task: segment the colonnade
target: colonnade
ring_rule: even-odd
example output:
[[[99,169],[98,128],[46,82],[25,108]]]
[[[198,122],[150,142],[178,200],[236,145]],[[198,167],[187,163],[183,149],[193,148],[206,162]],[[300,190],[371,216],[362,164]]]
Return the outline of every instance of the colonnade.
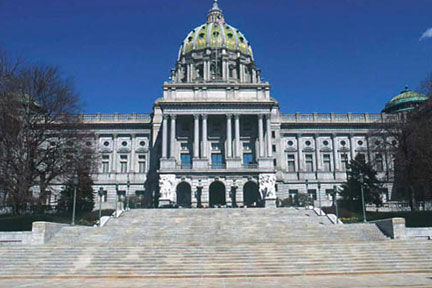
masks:
[[[242,151],[240,136],[240,114],[226,114],[226,138],[227,142],[225,158],[229,159],[240,159]],[[207,133],[208,129],[208,114],[194,114],[194,131],[193,154],[193,159],[207,159],[208,157],[207,153],[208,137]],[[259,158],[272,157],[272,144],[271,121],[271,114],[258,114],[258,128],[259,150]],[[169,114],[163,115],[162,132],[162,159],[168,159],[168,121],[170,118],[170,158],[175,158],[176,128],[176,123],[177,115]],[[233,117],[234,119],[234,148],[232,138],[233,134],[232,127]],[[200,143],[200,123],[202,126],[202,143]],[[264,129],[264,117],[265,121],[265,132]],[[201,153],[200,155],[200,147],[202,146]]]

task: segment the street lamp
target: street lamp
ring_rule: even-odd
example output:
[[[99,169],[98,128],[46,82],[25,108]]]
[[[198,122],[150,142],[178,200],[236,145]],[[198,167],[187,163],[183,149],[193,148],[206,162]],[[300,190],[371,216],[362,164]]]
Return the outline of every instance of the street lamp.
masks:
[[[103,187],[100,187],[98,192],[99,198],[99,228],[101,225],[101,212],[102,198],[104,194],[104,192]]]
[[[321,205],[321,194],[320,192],[321,188],[321,184],[318,180],[318,197],[319,205],[320,213],[319,211],[321,217],[322,214]]]
[[[203,185],[202,184],[200,179],[197,186],[197,190],[195,196],[195,197],[197,201],[197,208],[202,208],[202,204],[201,201]]]
[[[79,181],[77,173],[75,173],[73,177],[73,178],[72,182],[74,187],[73,204],[72,218],[72,222],[71,225],[73,226],[75,225],[76,207],[76,198],[78,182]]]
[[[337,219],[339,219],[339,214],[337,200],[337,188],[335,184],[333,187],[333,194],[335,207]]]
[[[360,180],[361,196],[362,204],[363,218],[363,222],[365,223],[367,222],[366,215],[365,206],[364,189],[363,187],[364,183],[364,177],[362,173],[360,176]]]

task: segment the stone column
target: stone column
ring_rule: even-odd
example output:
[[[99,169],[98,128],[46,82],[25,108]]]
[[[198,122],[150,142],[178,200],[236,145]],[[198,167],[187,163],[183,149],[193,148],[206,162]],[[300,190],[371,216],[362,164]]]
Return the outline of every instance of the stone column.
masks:
[[[260,158],[264,157],[265,146],[264,145],[264,137],[263,120],[263,116],[264,115],[260,114],[258,116],[258,128],[259,146],[259,156]]]
[[[297,140],[297,160],[298,172],[302,172],[304,170],[303,167],[303,163],[301,146],[300,144],[301,134],[297,134],[296,138]]]
[[[202,140],[203,138],[202,145],[202,158],[207,158],[207,151],[208,147],[207,140],[207,117],[209,117],[205,114],[203,115],[202,116],[202,135],[203,133]]]
[[[232,116],[231,114],[227,114],[226,118],[227,122],[227,128],[226,126],[227,132],[227,145],[226,158],[232,158],[232,119],[231,121]]]
[[[162,135],[162,158],[167,158],[167,127],[168,117],[167,115],[163,115]]]
[[[198,159],[199,157],[199,115],[194,115],[194,158]]]
[[[175,146],[176,136],[176,115],[171,115],[171,125],[170,130],[171,128],[170,147],[170,158],[175,158],[175,150],[176,144]]]
[[[207,71],[207,66],[208,62],[206,61],[204,61],[203,64],[203,77],[204,81],[207,81],[208,80]]]
[[[116,134],[114,134],[112,138],[113,142],[113,146],[112,159],[111,158],[112,162],[111,168],[112,172],[117,173],[117,161],[118,163],[117,154],[117,139],[118,135]]]
[[[333,167],[334,165],[333,171],[336,172],[337,170],[337,155],[336,142],[335,140],[336,136],[334,133],[332,136],[332,143],[333,159]]]
[[[353,135],[350,134],[349,136],[350,144],[350,152],[351,160],[353,160],[355,158],[354,143]]]
[[[235,157],[238,158],[240,157],[240,114],[239,116],[238,114],[234,116],[235,120]]]
[[[319,135],[317,134],[314,135],[315,153],[315,169],[317,173],[318,171],[319,173],[321,164],[320,159],[320,153],[318,145],[318,139]]]
[[[272,140],[271,129],[271,115],[269,114],[266,115],[266,119],[267,137],[267,155],[268,157],[272,157],[272,143],[271,138]]]
[[[222,76],[223,80],[227,81],[226,80],[228,79],[227,74],[226,64],[227,62],[226,60],[222,60]]]

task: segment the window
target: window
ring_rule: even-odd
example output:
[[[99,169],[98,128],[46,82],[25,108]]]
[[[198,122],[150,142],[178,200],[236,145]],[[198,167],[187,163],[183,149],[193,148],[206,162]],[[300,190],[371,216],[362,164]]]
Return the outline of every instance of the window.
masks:
[[[192,168],[191,167],[191,156],[188,154],[182,154],[181,157],[181,168],[186,169]]]
[[[186,143],[181,143],[181,150],[184,151],[188,151],[188,144]]]
[[[346,171],[348,167],[348,155],[346,154],[341,154],[341,169],[344,171]]]
[[[120,158],[122,160],[127,160],[128,158],[128,156],[126,155],[121,155]]]
[[[305,157],[306,167],[306,171],[309,172],[313,172],[314,167],[313,166],[313,158],[312,154],[306,154]]]
[[[307,146],[310,146],[311,144],[311,142],[309,140],[305,142],[306,147]]]
[[[122,161],[121,163],[120,161],[120,172],[123,173],[127,173],[127,162]]]
[[[145,146],[145,141],[140,141],[140,146]]]
[[[361,153],[358,153],[357,156],[360,161],[366,162],[365,154]]]
[[[146,160],[146,155],[138,155],[138,159],[141,160]]]
[[[222,154],[218,154],[220,153],[216,154],[212,154],[212,168],[217,169],[219,169],[223,168],[223,159]]]
[[[317,194],[315,189],[308,189],[308,194],[309,198],[314,199],[312,200],[317,200]]]
[[[272,131],[272,138],[275,139],[276,138],[276,134],[275,131]]]
[[[324,141],[323,142],[324,146],[328,146],[329,144],[330,143],[326,140]]]
[[[105,161],[103,161],[102,164],[102,173],[109,173],[109,162]]]
[[[323,157],[323,161],[324,171],[329,172],[331,171],[331,165],[330,154],[324,154]]]
[[[220,148],[220,144],[218,143],[211,143],[211,146],[212,150],[218,151],[222,150]]]
[[[102,159],[105,160],[109,160],[109,155],[102,155]]]
[[[125,141],[123,141],[122,144],[123,147],[126,147],[128,143]]]
[[[290,140],[290,141],[287,142],[288,146],[293,146],[294,144],[294,142]]]
[[[296,172],[295,163],[295,155],[291,154],[289,154],[288,157],[288,172]]]
[[[244,153],[243,156],[243,163],[244,165],[253,164],[254,160],[253,162],[253,154],[251,153]]]
[[[289,192],[289,198],[294,199],[296,199],[298,195],[298,190],[294,189],[290,189]]]
[[[375,157],[376,163],[376,168],[377,172],[381,172],[384,171],[383,158],[382,154],[378,154],[380,153],[376,154],[376,159]]]
[[[250,144],[248,143],[244,143],[243,146],[243,151],[251,151],[252,149]]]
[[[276,152],[276,145],[272,145],[272,151],[275,152]]]
[[[138,163],[139,173],[144,173],[145,171],[145,166],[146,162],[142,161],[139,161]]]

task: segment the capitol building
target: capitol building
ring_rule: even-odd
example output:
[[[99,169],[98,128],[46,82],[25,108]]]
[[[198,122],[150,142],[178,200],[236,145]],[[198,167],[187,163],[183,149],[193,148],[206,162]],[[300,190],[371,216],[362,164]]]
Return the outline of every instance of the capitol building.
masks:
[[[346,181],[348,162],[360,153],[367,161],[373,164],[384,184],[383,201],[390,200],[392,196],[393,157],[376,148],[383,139],[372,136],[370,132],[395,113],[405,110],[424,100],[421,95],[406,89],[387,104],[381,114],[337,114],[333,113],[285,114],[281,111],[277,100],[272,97],[269,83],[263,80],[251,46],[244,34],[228,23],[215,0],[205,23],[192,30],[182,42],[176,63],[169,80],[163,84],[163,97],[155,101],[152,114],[82,114],[84,124],[96,134],[95,148],[100,153],[98,171],[93,177],[95,191],[104,191],[103,204],[104,208],[115,207],[119,195],[141,197],[148,207],[174,205],[183,207],[220,206],[257,206],[275,207],[277,201],[305,194],[324,205],[330,205],[332,198],[331,193]]]

